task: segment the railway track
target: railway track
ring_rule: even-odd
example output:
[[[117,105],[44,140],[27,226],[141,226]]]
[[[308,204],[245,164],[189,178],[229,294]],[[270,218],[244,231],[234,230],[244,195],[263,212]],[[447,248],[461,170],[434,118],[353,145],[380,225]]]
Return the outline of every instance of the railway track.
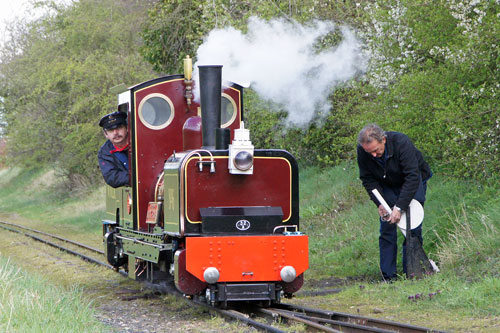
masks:
[[[276,308],[258,309],[259,311],[276,318],[281,318],[301,322],[310,327],[330,332],[398,332],[407,333],[430,332],[442,332],[437,330],[433,330],[428,328],[385,320],[354,315],[339,312],[320,310],[289,304],[282,303],[277,305]]]
[[[207,307],[211,311],[215,311],[225,317],[242,321],[255,328],[269,332],[286,332],[286,330],[271,326],[268,322],[277,322],[283,324],[301,324],[305,326],[307,331],[338,332],[366,332],[389,333],[399,332],[404,333],[435,332],[444,332],[424,327],[367,317],[338,312],[314,309],[290,304],[281,303],[269,308],[258,307],[237,309],[222,310],[217,308]]]
[[[21,225],[3,221],[0,221],[0,228],[16,233],[18,233],[37,241],[53,247],[78,257],[86,261],[102,266],[113,269],[113,267],[97,258],[92,257],[91,254],[103,256],[104,252],[103,251],[81,243],[55,235]],[[75,248],[87,252],[84,253],[74,250]],[[70,248],[61,244],[68,244],[74,248]]]
[[[442,332],[437,330],[384,320],[337,312],[313,309],[290,304],[281,303],[269,308],[257,307],[238,307],[227,309],[215,308],[199,301],[191,300],[194,304],[205,307],[208,311],[217,313],[226,318],[243,322],[261,331],[274,332],[286,332],[286,329],[277,328],[273,323],[280,323],[279,327],[287,324],[302,324],[309,330],[328,332],[378,332],[382,333],[391,332],[411,333],[426,332]],[[104,256],[103,251],[84,244],[28,227],[0,220],[0,228],[23,235],[78,257],[89,262],[115,270],[112,266],[92,256]],[[121,275],[126,275],[125,271],[120,271]],[[155,289],[166,290],[160,287]]]

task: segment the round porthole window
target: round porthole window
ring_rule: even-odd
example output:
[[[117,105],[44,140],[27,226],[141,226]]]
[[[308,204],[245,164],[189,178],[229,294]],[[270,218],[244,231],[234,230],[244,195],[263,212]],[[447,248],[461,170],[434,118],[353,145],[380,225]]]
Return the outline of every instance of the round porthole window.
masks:
[[[172,121],[174,117],[174,109],[173,104],[169,98],[164,95],[160,94],[152,94],[145,97],[141,102],[139,106],[139,117],[142,123],[147,127],[156,130],[162,129],[168,126]]]
[[[234,100],[228,94],[224,93],[222,94],[221,103],[221,127],[223,128],[227,127],[233,123],[236,118],[236,104]]]

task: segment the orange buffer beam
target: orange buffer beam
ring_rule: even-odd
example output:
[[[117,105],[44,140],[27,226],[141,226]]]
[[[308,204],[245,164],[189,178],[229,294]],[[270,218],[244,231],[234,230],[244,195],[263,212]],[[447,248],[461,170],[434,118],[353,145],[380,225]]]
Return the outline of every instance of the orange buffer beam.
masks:
[[[202,237],[190,237],[186,238],[187,271],[204,282],[203,274],[206,268],[215,267],[221,273],[218,282],[238,282],[281,281],[280,272],[284,266],[291,266],[295,268],[297,277],[308,269],[308,237],[304,235],[274,235],[270,236],[224,236]]]

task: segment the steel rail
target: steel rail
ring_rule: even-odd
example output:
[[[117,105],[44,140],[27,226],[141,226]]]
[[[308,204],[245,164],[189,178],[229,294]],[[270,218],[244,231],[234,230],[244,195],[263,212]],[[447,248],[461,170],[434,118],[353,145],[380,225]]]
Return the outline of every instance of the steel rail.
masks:
[[[274,333],[281,333],[286,331],[278,329],[274,327],[257,321],[250,318],[244,313],[237,311],[233,309],[227,310],[215,307],[209,305],[195,300],[190,301],[197,305],[205,308],[210,311],[214,311],[223,316],[230,319],[237,320],[255,328],[262,331]]]
[[[40,234],[72,244],[86,249],[100,254],[104,254],[104,252],[103,251],[84,244],[78,242],[63,238],[59,236],[50,234],[42,231],[31,228],[16,224],[10,223],[11,222],[0,221],[0,224],[8,225],[11,226],[26,230]]]
[[[37,241],[58,249],[65,252],[78,257],[88,262],[112,269],[116,271],[114,267],[108,264],[97,259],[93,258],[60,245],[36,236],[23,231],[17,230],[7,226],[6,225],[17,227],[27,230],[31,228],[24,227],[11,223],[0,221],[0,228],[16,233],[18,233]],[[62,241],[66,241],[64,238],[46,233],[40,231],[40,233],[45,235]],[[122,270],[118,271],[121,275],[127,276],[126,272]],[[80,246],[78,242],[68,242],[74,245]],[[89,247],[82,244],[84,249],[88,249]],[[102,251],[97,253],[103,254]]]
[[[261,313],[272,316],[273,318],[280,317],[295,321],[306,325],[317,330],[334,333],[338,333],[342,332],[342,331],[327,327],[307,318],[301,317],[294,314],[290,314],[274,309],[270,309],[260,308],[257,310]]]
[[[394,330],[390,330],[369,326],[343,321],[321,318],[310,316],[297,312],[285,310],[267,309],[274,312],[278,316],[297,321],[301,322],[304,321],[304,323],[312,327],[329,332],[350,332],[354,333],[359,332],[390,333],[394,333]],[[319,326],[312,325],[308,323],[313,323]],[[329,326],[323,325],[319,323],[328,324]]]
[[[87,261],[103,266],[110,268],[112,268],[112,266],[103,262],[72,250],[64,247],[55,243],[49,241],[28,233],[18,230],[5,226],[0,225],[0,227],[9,231],[21,234],[28,237],[45,244],[79,257]]]
[[[307,318],[314,317],[319,321],[332,324],[336,324],[340,322],[344,322],[386,331],[406,333],[434,332],[439,333],[444,332],[439,330],[434,330],[429,328],[401,323],[380,319],[361,316],[338,312],[314,309],[290,304],[281,303],[275,305],[276,308],[299,314],[305,314]]]

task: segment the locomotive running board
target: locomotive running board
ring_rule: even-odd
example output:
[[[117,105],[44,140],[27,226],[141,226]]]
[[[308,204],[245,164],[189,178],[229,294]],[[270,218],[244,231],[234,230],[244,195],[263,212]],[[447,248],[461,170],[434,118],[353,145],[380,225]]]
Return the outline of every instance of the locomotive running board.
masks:
[[[160,252],[163,251],[172,250],[172,243],[163,243],[163,235],[158,235],[145,233],[118,228],[120,233],[119,233],[114,236],[122,241],[124,253],[130,256],[144,260],[149,262],[158,263]],[[141,240],[137,239],[140,235]]]

